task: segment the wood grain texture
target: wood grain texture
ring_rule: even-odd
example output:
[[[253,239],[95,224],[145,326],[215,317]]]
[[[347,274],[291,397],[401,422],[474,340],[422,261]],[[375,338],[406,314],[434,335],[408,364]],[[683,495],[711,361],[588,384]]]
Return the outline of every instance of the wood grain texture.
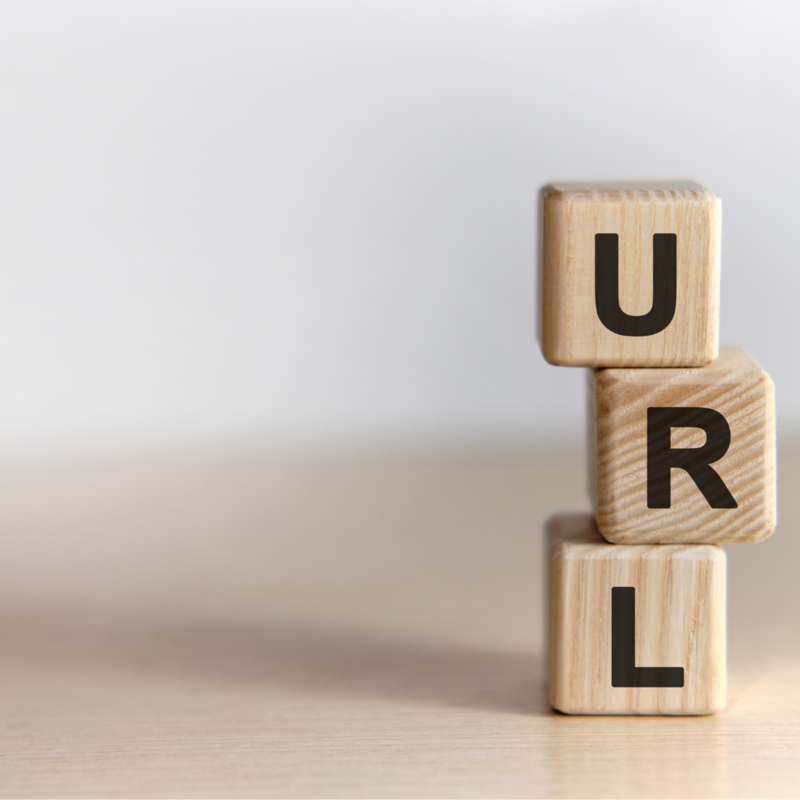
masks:
[[[718,341],[721,205],[718,197],[700,185],[689,181],[657,183],[553,183],[541,190],[540,233],[540,339],[545,358],[554,365],[603,367],[618,366],[658,367],[673,366],[699,366],[710,363],[718,354]],[[619,305],[625,313],[637,316],[646,314],[653,305],[653,234],[674,232],[677,236],[677,296],[675,317],[664,331],[648,336],[622,336],[611,331],[599,320],[595,300],[595,236],[598,232],[619,234]]]
[[[725,347],[712,365],[691,369],[594,370],[589,377],[590,430],[589,483],[599,530],[608,541],[626,544],[667,543],[752,543],[764,540],[775,530],[777,514],[774,386],[769,377],[753,359],[741,349]],[[671,469],[671,504],[669,508],[647,508],[647,409],[651,407],[698,407],[714,409],[725,417],[732,436],[726,455],[712,465],[735,499],[738,508],[712,508],[690,475],[682,469]],[[674,448],[701,447],[707,437],[697,428],[673,428],[671,444]]]
[[[559,515],[548,521],[547,532],[550,550],[549,629],[549,699],[555,709],[569,714],[632,714],[693,715],[714,713],[724,707],[726,700],[726,662],[725,603],[726,564],[724,551],[713,545],[681,545],[637,546],[611,545],[602,539],[590,514]],[[613,587],[634,587],[636,594],[636,667],[681,667],[684,671],[683,687],[614,687],[611,682],[611,596]]]

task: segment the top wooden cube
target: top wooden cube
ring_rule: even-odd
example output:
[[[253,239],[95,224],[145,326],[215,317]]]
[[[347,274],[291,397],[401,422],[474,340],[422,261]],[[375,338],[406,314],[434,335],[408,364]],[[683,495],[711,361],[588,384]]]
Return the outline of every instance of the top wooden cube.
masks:
[[[697,183],[683,181],[664,183],[553,183],[541,190],[540,334],[542,350],[547,361],[555,365],[601,367],[687,367],[707,365],[718,355],[721,199]]]

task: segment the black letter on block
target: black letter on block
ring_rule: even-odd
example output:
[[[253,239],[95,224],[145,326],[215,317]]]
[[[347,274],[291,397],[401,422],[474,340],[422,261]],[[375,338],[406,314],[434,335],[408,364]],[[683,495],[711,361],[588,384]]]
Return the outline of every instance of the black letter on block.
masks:
[[[636,316],[629,315],[621,309],[619,301],[619,279],[618,234],[598,233],[595,237],[595,297],[598,316],[605,327],[617,334],[625,336],[650,336],[663,331],[673,320],[676,308],[677,286],[677,236],[673,233],[658,233],[653,235],[653,301],[651,309],[647,314]]]
[[[684,684],[684,669],[680,667],[635,667],[635,587],[612,587],[612,687],[665,687],[682,688]]]
[[[647,508],[669,508],[671,504],[671,468],[684,469],[694,481],[712,508],[725,509],[738,507],[737,503],[719,475],[710,465],[722,458],[729,448],[731,437],[730,428],[725,418],[716,410],[696,407],[650,407],[647,411]],[[691,427],[704,429],[708,439],[702,447],[690,448],[671,448],[671,430],[675,427],[682,428]]]

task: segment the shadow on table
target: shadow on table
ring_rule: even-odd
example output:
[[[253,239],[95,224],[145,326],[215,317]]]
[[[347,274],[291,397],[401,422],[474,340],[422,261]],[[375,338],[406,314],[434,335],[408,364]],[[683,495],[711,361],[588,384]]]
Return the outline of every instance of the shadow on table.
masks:
[[[324,694],[366,695],[392,700],[524,714],[552,714],[546,700],[543,661],[534,655],[436,643],[414,642],[351,631],[283,625],[262,625],[251,627],[164,627],[156,629],[83,619],[55,620],[37,615],[23,619],[16,615],[14,621],[0,619],[4,632],[4,661],[22,661],[38,667],[132,670],[147,678],[161,675],[190,680],[209,680],[226,684],[247,682]]]

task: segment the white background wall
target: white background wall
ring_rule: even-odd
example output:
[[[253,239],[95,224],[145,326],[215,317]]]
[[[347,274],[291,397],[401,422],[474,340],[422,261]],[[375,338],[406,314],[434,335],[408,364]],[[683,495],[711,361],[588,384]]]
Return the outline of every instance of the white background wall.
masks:
[[[786,2],[319,2],[3,2],[0,6],[0,447],[286,444],[301,442],[528,439],[581,433],[583,425],[583,372],[546,366],[532,336],[536,189],[553,178],[694,177],[724,198],[722,340],[746,345],[776,379],[780,430],[800,429],[798,215],[800,211],[800,5]]]

